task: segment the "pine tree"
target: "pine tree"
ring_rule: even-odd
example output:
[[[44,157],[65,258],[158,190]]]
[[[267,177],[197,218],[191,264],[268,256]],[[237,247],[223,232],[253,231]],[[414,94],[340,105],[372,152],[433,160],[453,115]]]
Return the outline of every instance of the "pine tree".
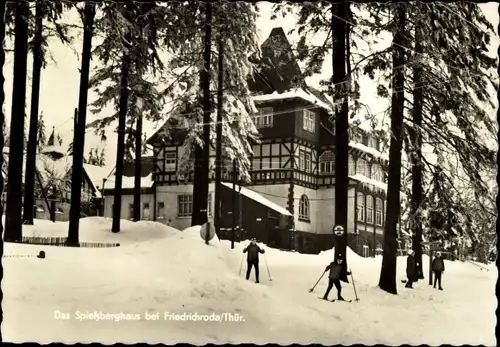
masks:
[[[30,44],[33,52],[33,70],[30,115],[29,130],[29,137],[27,143],[26,170],[25,177],[24,208],[23,223],[33,225],[34,189],[35,183],[36,150],[39,142],[37,138],[39,128],[38,124],[39,118],[38,112],[39,106],[39,101],[41,70],[46,64],[44,48],[47,44],[47,36],[58,36],[62,42],[70,43],[71,39],[67,33],[67,25],[62,25],[58,22],[66,6],[62,4],[51,3],[43,0],[36,2],[35,7],[34,26],[33,40]],[[52,27],[44,28],[43,21],[45,17],[53,24]],[[53,29],[56,33],[52,34],[49,29]]]
[[[204,31],[203,60],[204,64],[203,68],[200,72],[200,85],[202,96],[202,110],[203,114],[202,121],[202,141],[196,145],[194,152],[194,168],[193,191],[193,201],[191,225],[201,225],[207,222],[208,216],[208,199],[209,169],[211,117],[212,105],[210,91],[210,79],[212,41],[212,4],[208,2],[205,5],[205,27]]]
[[[168,43],[176,43],[175,35],[166,34],[170,27],[176,28],[168,14],[175,5],[164,6],[155,2],[149,3],[110,3],[105,5],[103,9],[103,18],[98,21],[99,30],[103,32],[105,37],[103,43],[95,49],[94,53],[101,61],[102,67],[97,70],[92,79],[91,85],[100,97],[92,104],[92,112],[96,114],[109,103],[113,103],[117,112],[110,117],[99,119],[89,125],[99,131],[103,131],[111,123],[118,119],[117,159],[115,174],[113,225],[113,232],[120,232],[121,190],[124,160],[131,160],[131,149],[134,148],[133,131],[129,131],[142,112],[147,120],[156,121],[160,119],[164,98],[156,88],[152,78],[156,77],[157,68],[161,71],[163,65],[158,54],[161,38]],[[139,98],[142,104],[141,110],[137,107]],[[105,82],[107,87],[101,88]]]
[[[384,241],[382,265],[379,283],[379,287],[383,290],[393,294],[397,294],[396,276],[397,254],[397,239],[398,235],[397,228],[400,212],[401,163],[401,158],[403,142],[404,94],[405,72],[399,67],[406,63],[405,51],[401,46],[405,46],[407,42],[407,19],[406,4],[393,4],[394,12],[395,30],[393,38],[393,68],[391,114],[391,139],[389,155],[389,169],[386,218],[384,233]]]
[[[247,83],[249,76],[253,74],[254,67],[248,57],[255,53],[259,53],[258,39],[255,26],[256,16],[255,5],[242,3],[217,3],[212,6],[212,22],[218,24],[212,26],[211,45],[216,48],[219,34],[224,42],[224,75],[222,136],[223,146],[222,161],[226,163],[236,159],[243,180],[249,181],[250,155],[252,151],[251,142],[258,143],[258,133],[250,116],[251,113],[256,112]],[[164,91],[174,102],[171,114],[173,118],[166,126],[164,135],[168,136],[169,132],[181,128],[186,130],[187,135],[183,145],[186,150],[179,162],[179,173],[190,177],[195,166],[200,162],[196,160],[195,148],[205,146],[203,135],[204,115],[200,73],[204,68],[201,62],[205,62],[203,55],[205,43],[205,6],[193,3],[179,11],[189,24],[182,24],[191,28],[192,40],[189,45],[180,46],[175,56],[169,63],[170,79],[176,82]],[[213,95],[217,89],[218,71],[218,55],[212,53],[210,65],[210,90]],[[211,123],[209,144],[213,145],[216,137],[216,113],[213,106],[215,102],[211,102],[209,123]],[[199,224],[206,221],[206,212],[199,213],[199,217],[192,218],[192,224]],[[194,181],[207,179],[211,171],[203,172],[199,170],[200,174],[195,173]],[[193,207],[193,214],[205,209],[204,202],[200,202],[199,208]],[[194,23],[188,18],[197,18]],[[198,190],[194,188],[195,195]]]
[[[426,170],[429,177],[441,177],[441,186],[446,185],[457,193],[452,200],[448,200],[449,206],[442,205],[443,209],[453,210],[452,206],[463,206],[467,199],[457,188],[457,180],[470,181],[469,188],[479,196],[488,196],[489,192],[486,181],[480,173],[487,171],[494,163],[494,153],[485,140],[494,139],[496,130],[488,111],[493,108],[489,89],[493,90],[498,82],[492,78],[490,72],[495,65],[495,59],[488,56],[488,45],[493,28],[475,4],[463,3],[452,4],[423,4],[413,7],[416,45],[413,52],[414,88],[413,112],[420,108],[420,117],[407,120],[406,131],[409,137],[407,151],[411,159],[420,157],[421,170]],[[425,144],[432,145],[439,153],[450,153],[437,165],[433,165],[418,152],[419,147],[413,142],[417,131]],[[473,215],[475,209],[463,209],[464,216],[470,221],[477,217]],[[414,247],[420,248],[416,231]],[[433,33],[430,35],[418,34],[423,31]],[[431,204],[426,208],[431,210],[437,206]],[[460,179],[455,172],[462,172]],[[421,205],[420,213],[426,213]],[[415,208],[418,197],[414,196]],[[414,174],[415,182],[420,179]],[[419,70],[419,80],[415,79]],[[456,54],[463,51],[468,54]],[[439,169],[441,174],[435,175]]]
[[[25,177],[25,185],[23,215],[23,223],[33,225],[34,190],[35,182],[36,150],[37,146],[38,120],[38,113],[41,71],[42,67],[42,42],[43,20],[43,7],[42,2],[37,2],[35,15],[36,21],[36,25],[34,41],[33,58],[33,70],[30,117],[29,132],[29,137],[27,145],[26,170]]]
[[[415,258],[417,265],[418,271],[417,271],[419,279],[423,279],[422,246],[422,216],[421,214],[423,206],[423,181],[422,176],[423,172],[422,153],[422,133],[421,135],[423,109],[422,68],[420,61],[415,61],[413,67],[413,99],[412,120],[413,124],[410,131],[411,137],[411,141],[414,151],[409,154],[412,165],[411,173],[412,179],[411,206],[411,213],[412,247],[415,253]],[[422,46],[424,38],[423,26],[416,19],[415,24],[415,54],[422,54],[423,50]]]
[[[15,41],[14,64],[14,81],[11,118],[11,125],[8,178],[7,187],[7,209],[4,241],[9,242],[19,242],[22,238],[22,218],[21,214],[22,206],[22,179],[24,143],[24,127],[27,71],[28,35],[29,4],[26,2],[17,2],[15,14]]]
[[[71,198],[70,217],[67,242],[68,246],[79,246],[79,223],[81,203],[81,191],[83,175],[83,159],[85,135],[87,102],[90,72],[90,65],[92,45],[92,39],[94,35],[94,23],[96,12],[96,5],[91,2],[86,2],[83,10],[79,10],[84,29],[82,49],[82,63],[80,71],[80,83],[79,94],[78,111],[76,115],[74,140],[72,148],[73,156],[73,161],[71,181]]]

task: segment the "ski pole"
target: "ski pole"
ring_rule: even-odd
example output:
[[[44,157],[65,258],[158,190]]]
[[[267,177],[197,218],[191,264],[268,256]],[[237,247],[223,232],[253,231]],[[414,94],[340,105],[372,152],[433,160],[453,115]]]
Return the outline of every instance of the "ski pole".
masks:
[[[242,266],[243,265],[244,253],[241,258],[239,273],[239,277],[241,276]]]
[[[266,256],[264,254],[264,259],[267,270],[269,276],[269,280],[272,281],[271,275],[270,272],[268,265]]]
[[[355,299],[357,303],[359,300],[358,295],[357,297],[357,292],[356,290],[354,278],[351,270],[350,272],[353,284],[353,288],[355,293]]]
[[[325,270],[320,277],[313,287],[309,290],[309,292],[313,292],[313,291],[320,281],[324,275],[327,271]]]

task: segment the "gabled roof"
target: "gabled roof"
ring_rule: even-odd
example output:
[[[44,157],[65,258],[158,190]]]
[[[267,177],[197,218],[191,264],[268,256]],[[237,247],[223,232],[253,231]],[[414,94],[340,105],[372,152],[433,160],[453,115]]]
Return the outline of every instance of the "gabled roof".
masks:
[[[308,86],[284,31],[282,27],[275,27],[261,46],[261,58],[258,60],[254,54],[249,60],[256,65],[254,75],[247,80],[250,91],[254,94],[253,99],[257,102],[263,102],[288,98],[297,98],[332,112],[333,106],[331,102],[318,90]],[[174,115],[161,126],[147,141],[148,144],[157,143],[161,141],[162,133],[166,134],[175,142],[183,142],[186,135],[187,130],[179,128],[172,132],[164,132],[170,122],[177,123],[179,122]]]
[[[96,197],[101,198],[101,191],[103,184],[103,180],[108,178],[111,172],[111,168],[97,166],[88,164],[83,164],[83,168],[89,179],[90,183],[95,191]]]
[[[244,196],[259,203],[260,204],[265,206],[285,216],[292,216],[292,214],[287,210],[284,207],[280,206],[264,197],[260,194],[254,191],[247,188],[235,185],[235,191],[240,193]],[[222,185],[231,190],[233,189],[233,184],[228,183],[224,182],[221,182]]]
[[[293,88],[301,88],[306,87],[305,79],[296,59],[291,46],[282,27],[274,27],[269,36],[261,46],[261,57],[258,61],[254,56],[251,60],[257,64],[255,73],[248,81],[250,90],[255,93],[264,93],[266,94],[275,92],[282,93]]]

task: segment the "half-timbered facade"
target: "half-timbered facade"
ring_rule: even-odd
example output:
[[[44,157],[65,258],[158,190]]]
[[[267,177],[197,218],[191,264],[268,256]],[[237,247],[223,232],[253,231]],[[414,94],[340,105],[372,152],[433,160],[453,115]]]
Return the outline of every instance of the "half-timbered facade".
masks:
[[[251,182],[244,187],[257,193],[275,204],[284,208],[292,215],[293,222],[289,231],[294,241],[292,247],[304,252],[317,252],[333,247],[335,179],[335,161],[334,148],[335,140],[333,106],[321,93],[307,85],[294,57],[289,43],[282,29],[276,27],[262,46],[262,55],[267,62],[249,82],[258,112],[253,116],[253,120],[261,135],[261,143],[253,145],[250,170]],[[347,231],[350,247],[359,253],[365,252],[367,245],[371,255],[382,239],[385,212],[387,159],[382,153],[380,141],[372,134],[360,131],[350,137],[348,219]],[[185,150],[183,146],[186,131],[181,129],[171,133],[168,139],[160,135],[162,131],[155,133],[147,142],[154,147],[156,161],[151,188],[155,197],[155,219],[164,221],[177,228],[182,229],[189,226],[192,209],[192,176],[179,174],[179,161]],[[223,173],[223,182],[232,182],[231,166],[226,164]],[[214,175],[212,173],[209,191],[212,198],[214,191]],[[214,162],[215,150],[210,148],[211,166]],[[214,202],[211,198],[209,210],[213,211]]]

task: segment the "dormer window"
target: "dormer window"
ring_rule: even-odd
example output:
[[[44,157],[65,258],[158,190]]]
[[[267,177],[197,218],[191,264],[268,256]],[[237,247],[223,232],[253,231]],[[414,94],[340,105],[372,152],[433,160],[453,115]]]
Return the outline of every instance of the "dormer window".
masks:
[[[167,172],[175,172],[176,170],[176,166],[177,156],[176,151],[165,151],[165,164],[164,171]]]
[[[316,121],[315,113],[309,110],[303,110],[303,129],[310,132],[314,133],[315,131],[315,119]]]
[[[263,107],[265,108],[260,108],[258,109],[258,113],[256,115],[252,116],[252,119],[256,128],[260,128],[271,127],[273,126],[273,108],[271,107]]]

